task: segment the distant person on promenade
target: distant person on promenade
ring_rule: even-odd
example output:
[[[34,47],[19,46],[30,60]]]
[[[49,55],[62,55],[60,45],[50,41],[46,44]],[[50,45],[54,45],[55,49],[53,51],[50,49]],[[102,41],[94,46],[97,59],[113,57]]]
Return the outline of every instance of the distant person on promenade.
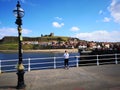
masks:
[[[68,51],[65,50],[64,57],[64,65],[65,69],[69,69],[69,63],[68,65],[69,59],[69,55]]]

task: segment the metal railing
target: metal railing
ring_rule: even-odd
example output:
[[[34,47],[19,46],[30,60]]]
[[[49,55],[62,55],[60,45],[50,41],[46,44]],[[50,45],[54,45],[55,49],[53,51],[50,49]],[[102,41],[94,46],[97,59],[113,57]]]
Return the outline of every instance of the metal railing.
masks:
[[[69,61],[69,66],[72,67],[77,67],[85,65],[95,65],[110,64],[119,64],[120,62],[120,54],[106,54],[102,55],[86,55],[74,56],[70,56]],[[44,58],[31,58],[23,59],[23,63],[25,68],[25,71],[37,70],[46,69],[50,69],[63,68],[64,66],[64,57],[48,57]],[[15,72],[17,71],[16,68],[18,60],[19,59],[14,59],[12,60],[0,60],[0,73],[3,72]]]

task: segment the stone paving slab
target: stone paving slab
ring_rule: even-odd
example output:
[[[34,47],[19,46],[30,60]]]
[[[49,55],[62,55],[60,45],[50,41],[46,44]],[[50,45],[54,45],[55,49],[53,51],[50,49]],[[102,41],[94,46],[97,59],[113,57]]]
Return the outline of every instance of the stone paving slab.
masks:
[[[68,70],[62,69],[58,69],[40,70],[28,72],[25,73],[25,84],[27,85],[25,89],[21,89],[24,90],[120,90],[120,64],[115,64],[113,65],[109,65],[91,66],[84,66],[76,68],[77,67],[73,67]],[[4,73],[0,74],[0,90],[16,90],[17,80],[17,76],[15,72],[11,73]]]

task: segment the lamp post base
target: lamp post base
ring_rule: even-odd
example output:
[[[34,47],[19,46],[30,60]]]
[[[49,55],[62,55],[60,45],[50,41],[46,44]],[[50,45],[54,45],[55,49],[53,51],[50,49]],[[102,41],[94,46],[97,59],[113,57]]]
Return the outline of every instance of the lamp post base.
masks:
[[[24,82],[24,72],[25,74],[24,70],[18,70],[17,74],[18,78],[18,83],[16,87],[18,89],[22,89],[26,87],[26,86]]]

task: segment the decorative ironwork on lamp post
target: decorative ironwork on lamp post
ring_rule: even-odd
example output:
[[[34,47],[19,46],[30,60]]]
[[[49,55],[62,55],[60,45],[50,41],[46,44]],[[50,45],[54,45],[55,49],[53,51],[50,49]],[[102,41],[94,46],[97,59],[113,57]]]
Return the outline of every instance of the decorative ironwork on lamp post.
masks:
[[[15,88],[20,89],[25,88],[26,84],[25,86],[24,79],[24,75],[25,71],[24,73],[24,67],[22,63],[23,63],[22,56],[22,28],[21,27],[22,23],[22,19],[21,19],[24,15],[24,10],[22,9],[20,4],[18,0],[15,10],[13,10],[14,15],[16,16],[16,20],[15,24],[16,24],[19,26],[17,27],[18,31],[18,42],[19,40],[18,44],[19,48],[18,49],[19,59],[17,67],[17,72],[18,80],[17,87]]]

